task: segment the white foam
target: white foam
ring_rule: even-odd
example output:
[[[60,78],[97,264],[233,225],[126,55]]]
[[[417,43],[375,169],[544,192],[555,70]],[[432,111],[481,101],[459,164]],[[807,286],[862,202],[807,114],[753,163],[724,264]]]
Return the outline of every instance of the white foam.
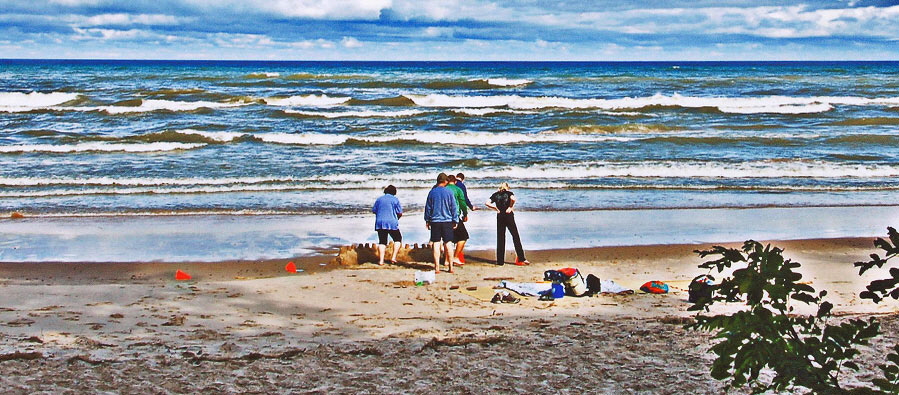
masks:
[[[88,142],[70,145],[60,145],[44,144],[0,146],[0,153],[20,153],[35,152],[58,153],[93,152],[159,152],[164,151],[187,150],[204,146],[207,144],[167,142],[139,143],[118,143],[96,142]]]
[[[397,117],[409,117],[419,115],[425,113],[425,111],[417,110],[383,111],[352,111],[330,112],[301,111],[287,109],[289,110],[284,110],[285,113],[303,115],[312,117],[335,118],[349,117],[370,118],[377,118],[382,117],[386,118]]]
[[[273,97],[263,99],[266,104],[276,106],[306,106],[331,107],[341,105],[350,100],[350,97],[334,97],[326,95],[317,95],[311,94],[309,95],[301,95],[286,97]]]
[[[34,177],[0,177],[0,185],[9,186],[31,187],[42,186],[58,186],[62,185],[75,186],[154,186],[177,185],[181,186],[210,185],[255,184],[284,183],[297,181],[299,180],[291,177],[237,177],[215,178],[129,178],[107,177],[74,178],[52,177],[48,178]]]
[[[430,144],[443,144],[469,146],[486,146],[510,144],[549,143],[582,142],[617,141],[631,141],[635,138],[626,137],[590,134],[568,134],[552,132],[544,132],[532,134],[527,134],[503,132],[479,132],[463,131],[457,132],[413,131],[377,136],[354,137],[354,139],[375,143],[381,143],[395,141],[409,141]]]
[[[533,114],[536,112],[530,111],[519,111],[507,109],[495,108],[456,108],[449,111],[474,116],[482,116],[490,114],[510,113],[513,114]]]
[[[740,113],[809,113],[830,111],[834,105],[866,106],[873,105],[899,106],[899,97],[877,98],[849,97],[797,97],[777,96],[755,97],[695,97],[676,94],[669,96],[658,94],[648,97],[619,98],[615,99],[580,99],[560,97],[527,97],[516,95],[478,96],[454,96],[439,94],[429,95],[407,95],[416,105],[424,107],[455,107],[470,108],[505,107],[513,109],[530,110],[552,108],[566,108],[571,109],[588,108],[606,110],[636,109],[655,106],[665,106],[691,108],[716,108],[723,112]]]
[[[345,143],[349,137],[344,135],[336,135],[317,133],[298,133],[294,134],[288,133],[265,133],[263,134],[253,134],[252,137],[259,139],[265,142],[289,145],[339,145]]]
[[[0,112],[25,112],[61,104],[78,98],[78,93],[54,92],[47,93],[33,92],[27,93],[13,92],[0,92]]]
[[[504,87],[522,86],[527,85],[532,83],[533,81],[526,79],[518,79],[496,78],[490,78],[485,81],[490,85]]]
[[[202,108],[209,108],[213,109],[220,108],[228,108],[244,106],[251,103],[236,102],[232,103],[211,102],[207,101],[188,102],[164,100],[143,100],[140,106],[131,107],[125,106],[105,106],[95,108],[100,111],[112,114],[135,113],[157,111],[161,110],[178,111],[193,111]]]
[[[601,177],[668,178],[716,178],[729,179],[752,178],[886,178],[899,176],[899,165],[862,165],[798,160],[794,161],[758,161],[734,163],[661,161],[657,162],[584,162],[573,164],[538,165],[523,167],[510,167],[479,175],[479,177],[507,177],[515,179],[583,179]]]

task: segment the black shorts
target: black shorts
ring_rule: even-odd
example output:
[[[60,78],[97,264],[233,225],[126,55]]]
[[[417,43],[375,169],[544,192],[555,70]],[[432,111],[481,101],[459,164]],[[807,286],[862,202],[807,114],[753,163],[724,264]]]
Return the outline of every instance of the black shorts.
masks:
[[[379,244],[383,245],[387,245],[387,238],[389,234],[393,241],[398,243],[402,242],[402,238],[401,231],[397,230],[377,229],[378,236],[379,240]]]
[[[441,240],[444,242],[454,242],[454,231],[452,222],[431,222],[430,225],[430,231],[431,235],[430,240],[432,242],[440,242]]]
[[[470,237],[465,226],[464,227],[464,222],[459,222],[457,227],[454,231],[454,241],[457,242],[463,241],[467,241]]]

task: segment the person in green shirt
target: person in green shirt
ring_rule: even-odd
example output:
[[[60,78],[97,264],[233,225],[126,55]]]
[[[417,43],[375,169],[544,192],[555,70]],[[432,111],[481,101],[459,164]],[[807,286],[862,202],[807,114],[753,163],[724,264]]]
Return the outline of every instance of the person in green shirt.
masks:
[[[465,261],[463,252],[466,241],[469,239],[469,234],[464,224],[468,219],[468,206],[465,200],[465,194],[462,189],[456,186],[457,178],[451,174],[447,176],[448,181],[447,188],[452,192],[455,197],[459,211],[460,222],[454,232],[454,240],[456,246],[454,260],[457,265],[464,265]]]

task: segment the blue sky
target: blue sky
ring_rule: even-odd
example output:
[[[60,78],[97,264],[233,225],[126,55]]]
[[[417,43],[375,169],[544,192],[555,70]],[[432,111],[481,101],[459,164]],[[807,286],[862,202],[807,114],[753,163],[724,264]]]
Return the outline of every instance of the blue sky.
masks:
[[[829,60],[899,60],[899,1],[845,1],[823,0],[805,3],[772,0],[573,1],[526,0],[488,1],[468,0],[0,0],[0,58],[200,59],[319,60]]]

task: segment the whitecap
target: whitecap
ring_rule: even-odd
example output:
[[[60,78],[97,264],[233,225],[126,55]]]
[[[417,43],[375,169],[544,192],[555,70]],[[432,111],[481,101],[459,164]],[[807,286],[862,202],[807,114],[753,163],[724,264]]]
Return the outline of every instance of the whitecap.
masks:
[[[350,97],[334,97],[326,95],[317,95],[311,94],[309,95],[299,95],[287,97],[272,97],[263,99],[266,104],[276,106],[308,106],[329,107],[341,105],[350,100]]]
[[[57,153],[101,152],[129,152],[133,153],[170,151],[181,150],[187,150],[205,146],[205,144],[167,142],[139,143],[117,143],[95,142],[88,142],[70,145],[63,145],[43,144],[0,146],[0,153],[23,153],[34,152]]]
[[[61,104],[77,99],[79,95],[77,93],[57,92],[44,93],[36,92],[25,93],[17,92],[0,92],[0,112],[25,112],[49,107]]]
[[[335,118],[351,117],[366,118],[390,118],[409,117],[419,115],[425,113],[424,111],[416,110],[386,111],[352,111],[330,112],[301,111],[287,109],[289,110],[284,110],[285,113],[291,114],[295,114],[313,117],[319,117],[332,119]]]

